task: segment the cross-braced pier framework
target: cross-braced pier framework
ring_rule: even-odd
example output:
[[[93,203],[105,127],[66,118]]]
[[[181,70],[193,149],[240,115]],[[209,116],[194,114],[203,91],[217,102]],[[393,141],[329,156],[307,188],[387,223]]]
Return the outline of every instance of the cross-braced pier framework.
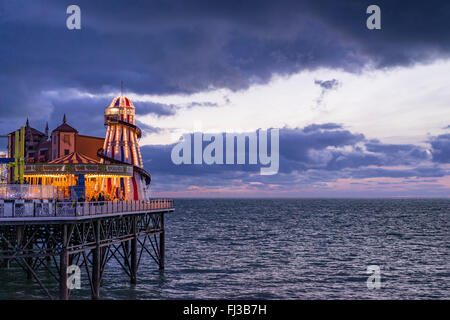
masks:
[[[136,283],[138,267],[144,254],[148,254],[157,264],[160,269],[164,268],[165,243],[164,220],[164,212],[143,212],[130,214],[96,217],[90,217],[81,219],[48,221],[38,221],[19,224],[15,222],[0,225],[0,258],[4,262],[15,261],[26,271],[28,279],[34,279],[51,300],[53,296],[38,276],[38,270],[46,269],[59,284],[59,299],[68,299],[71,291],[68,287],[68,266],[76,265],[87,274],[93,299],[98,299],[100,295],[100,287],[104,271],[109,261],[114,258],[130,278],[131,283]]]

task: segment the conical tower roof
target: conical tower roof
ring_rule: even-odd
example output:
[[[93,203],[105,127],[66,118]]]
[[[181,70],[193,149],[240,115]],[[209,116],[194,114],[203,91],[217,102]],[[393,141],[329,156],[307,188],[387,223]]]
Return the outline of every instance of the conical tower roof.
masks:
[[[112,107],[119,108],[126,107],[130,108],[134,108],[134,106],[132,102],[128,97],[124,96],[119,96],[115,98],[114,98],[108,108],[114,108]]]

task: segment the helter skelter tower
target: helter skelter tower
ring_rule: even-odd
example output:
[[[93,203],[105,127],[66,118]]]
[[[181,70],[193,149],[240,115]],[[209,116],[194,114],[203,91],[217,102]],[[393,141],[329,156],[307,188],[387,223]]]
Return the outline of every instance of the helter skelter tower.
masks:
[[[150,175],[143,168],[143,163],[138,141],[141,136],[141,131],[135,124],[135,107],[129,98],[121,95],[113,99],[112,103],[105,109],[105,126],[107,126],[106,138],[105,139],[103,149],[99,150],[98,154],[103,163],[114,163],[129,164],[133,165],[133,177],[129,178],[120,178],[120,189],[123,190],[125,200],[145,200],[148,198],[147,193],[147,186],[151,181]],[[116,184],[118,182],[108,180],[108,189],[112,183]]]

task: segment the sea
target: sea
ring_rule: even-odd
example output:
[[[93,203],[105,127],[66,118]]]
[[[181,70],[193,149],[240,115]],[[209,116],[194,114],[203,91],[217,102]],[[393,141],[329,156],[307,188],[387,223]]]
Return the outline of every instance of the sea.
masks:
[[[166,270],[160,271],[150,256],[144,254],[139,268],[137,284],[130,284],[128,277],[118,264],[111,260],[104,273],[101,291],[101,299],[345,299],[450,299],[450,199],[176,199],[174,212],[166,215]],[[13,265],[8,269],[0,269],[0,299],[47,299],[35,282],[27,281],[22,270]],[[82,289],[72,291],[71,299],[90,299],[90,291],[86,274],[82,273]],[[42,277],[49,289],[57,293],[57,288],[50,275]]]

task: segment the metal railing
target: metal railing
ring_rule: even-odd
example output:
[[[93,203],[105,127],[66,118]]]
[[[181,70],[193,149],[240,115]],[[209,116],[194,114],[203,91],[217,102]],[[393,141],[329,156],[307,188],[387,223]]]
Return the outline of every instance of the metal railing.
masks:
[[[69,217],[90,216],[106,214],[126,213],[133,212],[146,212],[154,210],[159,210],[174,209],[173,200],[169,199],[153,199],[148,201],[115,201],[93,202],[59,202],[51,201],[13,200],[0,202],[0,222],[2,218],[59,217]]]

